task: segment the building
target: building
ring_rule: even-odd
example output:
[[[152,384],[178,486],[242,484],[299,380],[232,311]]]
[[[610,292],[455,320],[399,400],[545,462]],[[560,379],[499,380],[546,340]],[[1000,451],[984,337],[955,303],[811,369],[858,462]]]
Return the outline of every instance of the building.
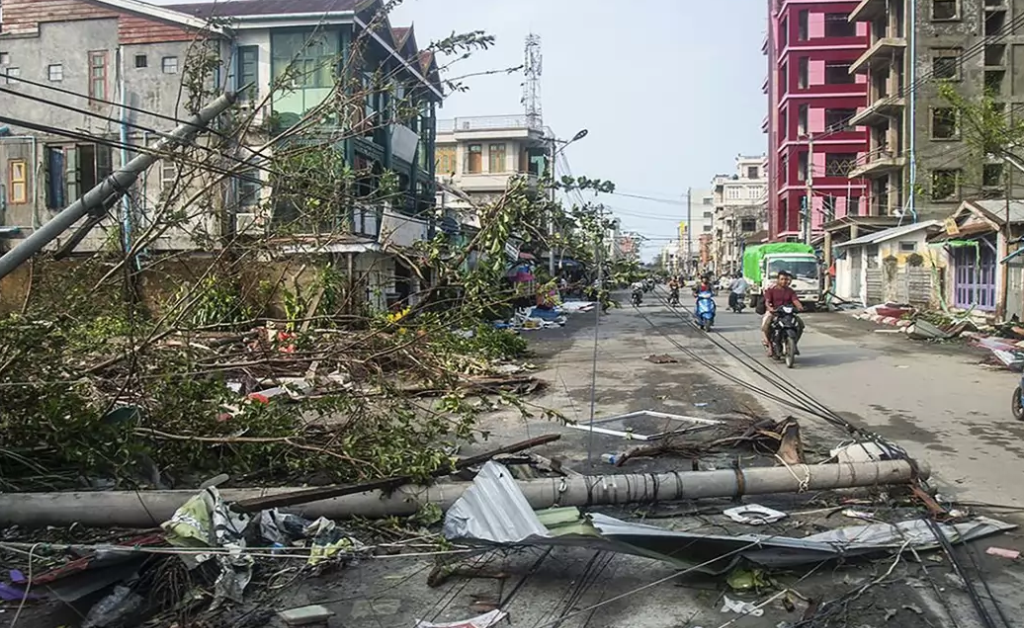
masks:
[[[866,103],[868,85],[864,76],[850,72],[869,46],[867,25],[849,22],[848,17],[859,6],[856,1],[826,0],[769,0],[769,28],[763,49],[768,59],[768,75],[763,86],[768,98],[768,112],[763,128],[768,135],[768,171],[772,173],[768,191],[768,230],[770,240],[810,241],[820,235],[823,223],[852,214],[862,214],[865,206],[865,182],[848,176],[857,166],[859,157],[868,151],[866,129],[850,126],[850,121]]]
[[[834,245],[836,279],[833,289],[836,296],[848,302],[874,305],[888,302],[928,307],[938,305],[935,295],[939,292],[942,273],[937,270],[944,266],[937,251],[930,250],[927,238],[943,230],[941,221],[931,220],[895,226]]]
[[[617,249],[621,259],[628,261],[639,262],[641,258],[641,250],[643,242],[645,239],[640,233],[625,231],[619,234],[618,239],[618,245]]]
[[[713,190],[689,189],[687,197],[686,219],[680,222],[679,226],[678,255],[682,269],[689,273],[694,273],[707,266],[701,263],[701,238],[713,233],[715,213],[714,196]]]
[[[965,147],[955,109],[937,93],[937,83],[944,80],[966,98],[981,96],[986,90],[1000,102],[1019,103],[1024,83],[1019,72],[1008,71],[1022,49],[1010,15],[1013,4],[1013,20],[1019,21],[1020,4],[1006,0],[863,0],[850,15],[850,20],[870,31],[870,47],[850,68],[865,80],[869,88],[867,106],[854,120],[869,130],[869,147],[853,173],[870,181],[868,216],[908,216],[913,220],[947,216],[964,200],[1006,195],[1002,163],[980,163]],[[1024,193],[1024,180],[1017,176],[1011,196],[1017,197]]]
[[[414,274],[386,251],[429,236],[434,195],[434,113],[443,96],[437,67],[430,52],[418,49],[412,29],[391,28],[379,0],[295,0],[283,17],[277,0],[244,0],[228,3],[157,6],[134,0],[4,0],[0,23],[0,75],[5,75],[4,115],[48,127],[46,132],[11,125],[12,136],[0,138],[0,187],[4,189],[3,236],[10,247],[131,158],[130,145],[150,144],[157,136],[151,129],[170,130],[174,119],[189,118],[190,91],[198,85],[210,93],[240,90],[240,102],[228,117],[252,116],[247,135],[237,137],[237,154],[217,148],[218,163],[237,168],[225,179],[204,165],[197,171],[186,150],[167,157],[143,174],[120,205],[79,243],[75,252],[93,252],[108,244],[108,232],[120,229],[127,244],[147,227],[170,216],[184,216],[147,247],[150,262],[161,255],[184,251],[208,252],[232,238],[250,235],[275,236],[279,253],[347,257],[373,304],[380,308],[416,292]],[[286,179],[275,174],[279,162],[264,160],[250,149],[303,121],[303,130],[286,142],[276,142],[261,155],[299,145],[322,149],[356,176],[352,192],[318,201],[316,214],[307,211],[313,190],[293,190]],[[393,192],[382,202],[378,193],[385,173],[394,174]],[[202,140],[196,140],[194,160],[208,157]]]
[[[514,179],[521,178],[528,185],[536,187],[539,179],[544,173],[550,149],[550,132],[526,115],[464,117],[438,121],[436,145],[436,176],[439,181],[461,192],[457,195],[441,193],[438,200],[444,208],[458,211],[468,225],[479,227],[479,219],[471,209],[472,205],[491,203],[501,197]]]
[[[737,156],[734,174],[717,175],[712,179],[713,187],[712,201],[714,214],[711,245],[715,271],[722,276],[740,271],[743,252],[747,239],[764,228],[768,183],[766,176],[764,156]]]

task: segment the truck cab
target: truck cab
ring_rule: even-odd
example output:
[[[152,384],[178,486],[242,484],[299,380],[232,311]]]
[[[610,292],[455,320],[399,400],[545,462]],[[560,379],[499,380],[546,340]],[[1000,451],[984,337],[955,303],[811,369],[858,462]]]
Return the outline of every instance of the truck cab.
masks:
[[[796,293],[799,300],[809,306],[818,302],[820,296],[819,265],[816,257],[812,254],[789,254],[781,253],[766,255],[763,261],[762,276],[762,291],[774,283],[775,279],[780,271],[786,271],[793,277],[791,286]]]

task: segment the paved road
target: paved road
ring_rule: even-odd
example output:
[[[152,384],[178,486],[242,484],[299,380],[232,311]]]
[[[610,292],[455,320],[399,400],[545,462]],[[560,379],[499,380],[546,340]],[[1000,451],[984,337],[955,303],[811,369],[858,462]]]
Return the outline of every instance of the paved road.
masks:
[[[939,481],[963,500],[1003,504],[1024,504],[1024,423],[1014,421],[1010,412],[1010,397],[1019,377],[1011,372],[981,365],[982,354],[963,348],[931,345],[909,339],[901,334],[877,332],[878,326],[839,313],[812,313],[804,316],[807,327],[797,364],[792,371],[772,362],[782,375],[838,413],[904,446],[913,457],[928,462]],[[766,364],[772,363],[763,354],[757,327],[759,318],[751,309],[740,315],[720,311],[717,332]]]

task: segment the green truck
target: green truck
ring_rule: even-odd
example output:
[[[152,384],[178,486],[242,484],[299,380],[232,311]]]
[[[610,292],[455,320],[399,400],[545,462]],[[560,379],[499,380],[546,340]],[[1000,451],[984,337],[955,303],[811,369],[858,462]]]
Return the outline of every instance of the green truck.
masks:
[[[812,307],[822,299],[818,260],[813,248],[809,245],[798,243],[781,242],[750,246],[744,250],[742,268],[744,277],[750,284],[750,307],[756,307],[764,291],[773,284],[779,271],[788,271],[793,277],[792,286],[801,302]]]

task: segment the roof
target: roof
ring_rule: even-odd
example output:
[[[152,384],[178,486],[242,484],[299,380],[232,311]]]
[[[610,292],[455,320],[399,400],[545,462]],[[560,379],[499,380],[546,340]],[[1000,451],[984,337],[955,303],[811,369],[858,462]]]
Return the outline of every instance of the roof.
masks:
[[[207,30],[212,32],[221,33],[222,29],[216,26],[197,19],[191,12],[178,10],[171,6],[160,6],[137,0],[93,0],[93,1],[110,7],[114,9],[126,11],[198,30]]]
[[[894,227],[859,237],[852,240],[834,245],[834,248],[844,248],[852,246],[876,244],[903,236],[920,230],[940,227],[943,222],[936,220],[930,220]]]
[[[362,0],[231,0],[222,2],[170,5],[165,8],[203,18],[218,17],[231,17],[281,15],[323,14],[355,11],[362,4]]]
[[[988,213],[992,219],[1001,224],[1005,222],[1007,211],[1007,200],[981,200],[979,201],[968,201],[967,203]],[[1009,218],[1011,223],[1015,223],[1024,222],[1024,201],[1018,200],[1009,200]]]

